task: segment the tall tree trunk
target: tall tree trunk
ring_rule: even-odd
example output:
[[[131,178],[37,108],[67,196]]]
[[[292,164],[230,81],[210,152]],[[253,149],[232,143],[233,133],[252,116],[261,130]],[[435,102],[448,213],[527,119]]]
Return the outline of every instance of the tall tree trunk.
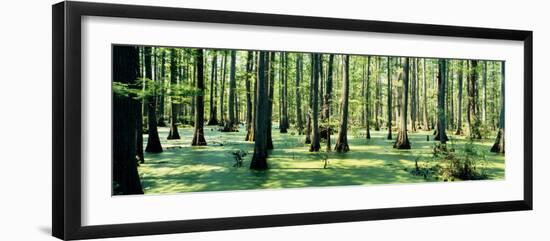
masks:
[[[482,138],[480,130],[480,122],[478,112],[477,99],[477,72],[478,60],[471,60],[471,67],[469,71],[468,98],[468,122],[470,130],[470,137],[474,139],[480,139]]]
[[[140,103],[132,98],[113,94],[113,177],[113,185],[112,194],[143,194],[143,192],[137,168],[136,151],[136,134],[138,131],[135,120],[137,119],[137,110],[141,108]],[[134,83],[138,80],[139,64],[139,56],[137,47],[127,46],[115,46],[113,49],[113,80],[121,83],[130,84]]]
[[[217,109],[215,101],[216,92],[215,89],[215,85],[217,85],[217,51],[213,49],[213,56],[211,66],[210,88],[210,104],[209,102],[210,109],[208,121],[207,125],[218,125],[219,123],[217,116]]]
[[[247,134],[245,140],[248,141],[253,141],[254,129],[253,122],[252,124],[253,118],[253,113],[252,109],[253,107],[252,100],[252,96],[251,83],[250,78],[252,77],[253,69],[253,58],[254,54],[253,51],[247,51],[246,73],[245,79],[246,95],[247,115],[246,119],[247,127]]]
[[[458,104],[457,119],[457,128],[455,134],[458,135],[463,135],[462,124],[462,109],[463,83],[463,73],[464,61],[460,60],[459,64],[458,81],[458,95],[457,100]]]
[[[387,139],[390,140],[392,139],[392,82],[391,77],[392,79],[390,63],[391,63],[391,58],[387,56],[387,110],[388,118],[387,122],[388,134]]]
[[[411,120],[411,130],[412,132],[416,132],[416,93],[417,86],[416,82],[417,78],[416,69],[416,59],[415,57],[412,61],[412,65],[411,92],[411,108],[410,112]]]
[[[303,134],[303,125],[301,103],[301,95],[300,91],[301,87],[300,88],[302,76],[302,54],[297,54],[296,59],[296,80],[295,84],[296,102],[296,127],[299,135]]]
[[[220,92],[219,96],[220,102],[220,125],[224,125],[226,121],[225,114],[224,106],[225,86],[226,73],[227,57],[227,51],[223,51],[222,67]]]
[[[426,69],[426,60],[425,58],[422,60],[423,64],[423,101],[424,105],[423,112],[423,120],[424,130],[428,130],[430,129],[428,121],[428,112],[429,106],[428,108],[427,93],[427,88]]]
[[[287,95],[287,63],[288,57],[286,53],[281,53],[281,89],[282,95],[280,96],[281,102],[281,115],[280,132],[283,133],[287,133],[287,130],[289,126],[288,120],[287,101],[288,96]]]
[[[486,119],[487,105],[487,61],[483,61],[484,66],[483,69],[483,97],[482,116],[482,122],[485,123],[486,123],[487,117]]]
[[[326,78],[325,94],[323,100],[322,117],[325,124],[323,132],[327,134],[323,135],[322,136],[323,139],[325,136],[330,143],[330,135],[331,129],[329,120],[330,110],[332,100],[333,78],[333,69],[334,55],[330,53],[329,57],[328,68],[327,67],[328,70]]]
[[[197,49],[195,55],[196,61],[195,59],[196,69],[196,88],[202,93],[196,97],[196,107],[195,111],[194,132],[192,141],[191,146],[200,146],[207,145],[204,134],[204,127],[203,129],[204,121],[204,92],[205,88],[204,79],[204,68],[203,49]]]
[[[410,144],[407,133],[407,115],[409,84],[409,58],[405,58],[405,61],[403,70],[404,74],[403,81],[403,89],[402,96],[403,96],[401,105],[400,122],[400,128],[398,132],[397,139],[393,146],[394,148],[401,149],[411,149]]]
[[[313,98],[314,92],[313,94],[314,71],[315,61],[314,54],[310,54],[311,58],[310,64],[311,68],[310,75],[309,94],[309,98],[308,107],[306,115],[306,131],[305,144],[311,144],[312,128],[312,118],[313,102]]]
[[[438,62],[439,69],[438,74],[438,122],[437,120],[438,126],[437,125],[438,130],[434,140],[439,140],[442,144],[446,144],[446,141],[448,141],[448,138],[446,134],[446,119],[445,104],[446,96],[445,91],[446,93],[447,64],[447,60],[443,59],[439,59]]]
[[[267,144],[268,122],[271,121],[266,109],[268,109],[269,99],[264,97],[268,96],[268,69],[266,69],[267,61],[268,63],[269,54],[263,51],[260,51],[259,56],[258,73],[257,82],[256,97],[255,101],[256,105],[255,114],[255,129],[254,136],[255,134],[254,151],[251,162],[250,169],[259,170],[263,170],[268,168],[267,161]]]
[[[168,140],[175,139],[180,139],[180,136],[177,127],[178,104],[176,100],[179,97],[176,97],[174,93],[170,93],[171,107],[171,117],[170,130],[169,134],[167,138]],[[177,85],[177,67],[176,60],[177,56],[176,54],[176,50],[172,48],[170,51],[171,60],[170,61],[170,82],[172,91],[174,90],[176,85]]]
[[[274,149],[272,138],[272,124],[273,108],[274,90],[275,68],[275,52],[270,52],[270,58],[268,66],[269,70],[269,75],[268,96],[269,105],[267,109],[267,110],[269,118],[268,124],[267,139],[267,149],[270,150]]]
[[[160,141],[158,132],[157,127],[156,104],[156,88],[155,83],[151,85],[152,90],[150,90],[151,94],[147,97],[148,113],[148,140],[147,145],[145,151],[152,153],[159,153],[163,151]],[[151,58],[152,58],[152,47],[145,47],[145,66],[146,78],[154,82],[152,72]],[[142,164],[145,160],[141,160]]]
[[[366,76],[363,77],[366,78],[366,108],[365,113],[366,111],[366,118],[365,116],[366,122],[366,139],[370,139],[371,138],[370,131],[370,122],[371,118],[370,111],[370,68],[371,56],[367,56]]]
[[[340,119],[340,123],[339,127],[338,136],[335,147],[336,152],[345,152],[349,151],[349,147],[347,139],[348,110],[349,88],[349,56],[344,54],[343,67],[343,74],[342,99],[341,97],[342,103],[341,102],[342,109]]]
[[[380,119],[381,105],[382,101],[380,97],[380,93],[381,93],[380,89],[381,85],[380,74],[380,57],[376,57],[376,89],[375,93],[376,97],[376,101],[374,103],[374,130],[379,132],[380,128]]]
[[[319,107],[318,101],[319,93],[318,95],[319,81],[320,57],[318,54],[313,54],[313,64],[312,68],[313,74],[312,87],[313,91],[312,102],[312,130],[311,145],[309,151],[311,152],[315,152],[319,151],[320,147],[320,143],[318,123]]]
[[[500,103],[499,126],[497,136],[494,144],[491,149],[491,152],[501,153],[505,154],[505,62],[501,62],[501,90]]]
[[[141,164],[144,160],[143,135],[143,113],[146,107],[145,102],[141,99],[137,100],[138,104],[136,112],[137,116],[135,122],[136,120],[136,157]],[[141,86],[143,93],[145,90],[145,84],[144,80],[145,72],[145,52],[143,47],[139,48],[138,46],[138,64],[139,68],[138,77],[143,80],[138,82]]]
[[[236,73],[236,51],[231,49],[230,54],[230,65],[229,88],[229,92],[228,107],[229,119],[224,124],[223,131],[230,132],[237,131],[236,127],[238,124],[236,120],[236,102],[235,104],[236,96],[236,81],[235,77]]]
[[[164,89],[165,81],[165,51],[162,47],[161,50],[161,56],[160,71],[160,91],[159,89],[160,94],[158,104],[159,115],[157,123],[157,126],[161,127],[165,127],[167,126],[165,120],[165,87]]]

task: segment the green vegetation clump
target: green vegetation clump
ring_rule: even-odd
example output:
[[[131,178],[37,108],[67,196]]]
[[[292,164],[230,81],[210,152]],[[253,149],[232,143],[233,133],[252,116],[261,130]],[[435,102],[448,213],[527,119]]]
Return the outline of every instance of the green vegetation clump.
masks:
[[[450,148],[443,144],[434,144],[432,159],[420,165],[418,163],[419,157],[415,161],[415,169],[410,171],[412,175],[422,176],[426,179],[449,181],[462,180],[481,180],[488,179],[487,168],[489,163],[483,150],[476,146],[472,138],[468,140],[461,149],[457,150]]]

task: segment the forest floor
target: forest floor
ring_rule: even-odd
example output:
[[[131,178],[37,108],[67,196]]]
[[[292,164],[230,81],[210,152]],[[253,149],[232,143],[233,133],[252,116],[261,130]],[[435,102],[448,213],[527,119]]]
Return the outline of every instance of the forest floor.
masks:
[[[304,136],[294,135],[290,129],[288,134],[281,134],[274,126],[273,133],[274,150],[270,151],[268,161],[269,169],[265,171],[253,171],[248,168],[253,152],[253,143],[244,141],[246,132],[242,126],[239,132],[219,132],[216,126],[205,126],[205,136],[208,146],[198,147],[190,147],[193,131],[192,127],[179,128],[181,140],[166,140],[169,128],[159,126],[159,133],[164,152],[157,154],[145,153],[145,163],[138,167],[144,192],[148,194],[257,189],[307,187],[382,184],[413,183],[432,181],[410,173],[415,167],[415,159],[420,165],[432,159],[434,143],[432,131],[408,132],[412,150],[397,150],[392,147],[394,140],[386,140],[387,130],[371,131],[371,140],[366,140],[364,129],[353,129],[348,136],[350,151],[346,153],[324,152],[325,144],[321,143],[323,152],[310,154],[308,145],[303,144]],[[474,143],[479,150],[485,150],[487,179],[504,179],[504,156],[490,153],[489,150],[494,140],[490,138]],[[457,150],[463,149],[466,142],[464,137],[450,135],[448,145]],[[235,161],[232,152],[242,150],[248,153],[241,168],[233,167]],[[331,142],[333,148],[336,141],[336,135],[332,134]],[[324,169],[326,156],[329,164]],[[145,144],[147,140],[147,135],[143,135]],[[429,134],[430,141],[425,140]]]

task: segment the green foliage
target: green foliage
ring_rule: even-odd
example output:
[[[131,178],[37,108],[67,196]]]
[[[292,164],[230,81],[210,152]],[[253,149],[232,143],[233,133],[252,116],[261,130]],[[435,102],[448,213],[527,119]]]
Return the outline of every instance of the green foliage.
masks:
[[[138,82],[130,84],[126,83],[116,82],[116,81],[112,83],[112,89],[115,96],[124,97],[129,97],[140,100],[145,99],[149,97],[155,96],[159,96],[163,94],[172,98],[173,102],[171,103],[182,103],[184,97],[198,96],[202,96],[205,94],[201,90],[186,83],[182,84],[176,84],[166,85],[158,81],[153,80],[146,78],[139,78]]]
[[[442,180],[446,182],[448,181],[463,180],[482,180],[488,178],[487,169],[489,162],[485,155],[486,150],[484,150],[477,146],[472,139],[468,139],[463,148],[458,150],[458,151],[453,148],[449,148],[443,144],[435,144],[433,150],[433,157],[425,162],[419,163],[420,157],[417,157],[415,161],[415,168],[409,171],[412,174],[418,176],[423,176],[427,180]]]

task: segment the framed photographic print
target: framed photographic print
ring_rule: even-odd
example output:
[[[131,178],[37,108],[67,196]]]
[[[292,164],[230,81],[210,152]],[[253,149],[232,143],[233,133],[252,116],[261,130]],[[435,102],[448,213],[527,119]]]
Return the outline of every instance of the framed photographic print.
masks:
[[[523,210],[532,210],[532,31],[527,31],[284,15],[66,1],[53,5],[53,235],[62,240],[328,223]]]

